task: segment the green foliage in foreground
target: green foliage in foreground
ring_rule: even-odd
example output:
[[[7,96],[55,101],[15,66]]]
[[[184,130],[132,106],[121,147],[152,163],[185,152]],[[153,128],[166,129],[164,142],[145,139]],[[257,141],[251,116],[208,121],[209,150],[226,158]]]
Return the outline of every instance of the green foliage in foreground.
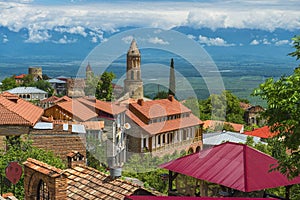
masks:
[[[300,153],[299,149],[300,143],[300,70],[300,66],[295,69],[293,74],[289,76],[283,76],[278,80],[274,80],[273,78],[269,78],[256,89],[253,94],[260,97],[267,102],[267,110],[263,113],[265,118],[268,119],[267,123],[273,133],[274,132],[279,133],[276,138],[285,148],[289,150],[289,156],[285,153],[280,153],[277,158],[280,164],[279,168],[280,172],[289,176],[290,177],[294,177],[300,175]],[[295,56],[298,61],[300,57],[300,36],[293,38],[295,51],[288,55]]]
[[[149,154],[137,154],[133,155],[125,165],[123,169],[123,176],[128,177],[136,178],[143,182],[144,182],[144,186],[150,188],[156,188],[154,189],[158,191],[167,194],[168,188],[168,181],[162,179],[162,175],[164,174],[168,174],[168,170],[163,169],[158,167],[159,165],[184,155],[184,152],[179,153],[175,152],[171,155],[167,155],[163,157],[153,157]]]
[[[62,169],[65,168],[65,165],[61,159],[57,157],[51,152],[46,151],[36,148],[32,146],[30,141],[26,140],[22,140],[18,137],[15,137],[11,136],[7,141],[7,143],[8,147],[6,151],[1,150],[0,153],[1,154],[0,159],[0,172],[3,178],[4,176],[5,178],[5,169],[9,163],[13,161],[17,161],[22,167],[24,162],[29,158],[33,158],[51,165]],[[24,176],[23,174],[20,180],[15,186],[15,190],[14,195],[19,199],[24,199]],[[4,185],[3,189],[3,193],[9,192],[13,192],[13,186],[9,187]],[[24,169],[23,167],[23,171],[24,173]]]

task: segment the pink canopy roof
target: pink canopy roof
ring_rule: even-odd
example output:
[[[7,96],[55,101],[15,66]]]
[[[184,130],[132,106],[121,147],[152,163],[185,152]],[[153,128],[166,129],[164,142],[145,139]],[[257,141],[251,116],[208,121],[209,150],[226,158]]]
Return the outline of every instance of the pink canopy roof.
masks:
[[[244,144],[240,144],[229,142],[227,142],[208,149],[183,157],[177,159],[161,165],[160,167],[176,172],[214,183],[226,186],[241,191],[248,192],[288,185],[300,183],[300,176],[292,180],[288,180],[284,175],[277,171],[269,172],[270,168],[277,165],[277,160],[274,158]]]
[[[146,200],[144,199],[151,200],[172,200],[170,199],[179,200],[230,200],[228,199],[235,200],[265,200],[267,199],[265,198],[255,198],[237,197],[197,197],[175,196],[128,196],[127,199],[134,200]],[[276,200],[273,198],[269,198],[267,200]]]

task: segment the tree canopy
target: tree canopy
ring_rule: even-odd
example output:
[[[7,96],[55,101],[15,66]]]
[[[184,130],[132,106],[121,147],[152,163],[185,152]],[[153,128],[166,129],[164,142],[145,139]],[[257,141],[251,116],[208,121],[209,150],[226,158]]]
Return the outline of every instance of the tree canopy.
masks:
[[[279,159],[279,170],[284,174],[288,174],[291,178],[300,174],[300,152],[299,150],[300,142],[300,73],[300,68],[296,68],[291,76],[283,76],[278,80],[274,80],[273,78],[269,78],[256,89],[254,90],[253,94],[267,101],[267,110],[263,113],[266,119],[268,119],[267,124],[271,127],[271,131],[278,133],[277,137],[275,139],[287,149],[289,153],[283,152],[277,152],[277,159]],[[295,57],[298,61],[300,57],[300,35],[291,40],[293,40],[295,51],[288,55]]]
[[[97,85],[96,90],[96,95],[95,93],[96,98],[100,100],[111,101],[113,97],[113,92],[112,81],[115,77],[115,74],[112,72],[103,72],[103,73],[100,78],[100,80]]]

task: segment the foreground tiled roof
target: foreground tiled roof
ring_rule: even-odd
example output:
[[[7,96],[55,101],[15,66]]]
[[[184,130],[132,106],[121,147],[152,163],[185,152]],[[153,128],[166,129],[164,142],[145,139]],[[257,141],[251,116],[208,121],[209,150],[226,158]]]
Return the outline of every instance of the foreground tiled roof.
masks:
[[[22,99],[17,96],[7,92],[3,92],[5,93],[0,94],[0,125],[20,125],[33,126],[41,117],[43,113],[43,109],[32,104]]]
[[[141,113],[147,118],[150,119],[158,117],[163,117],[163,116],[180,114],[192,111],[189,109],[172,97],[171,97],[167,99],[154,100],[150,101],[142,101],[142,103],[141,104],[137,103],[132,103],[128,106],[132,107],[137,110]]]
[[[128,110],[126,113],[127,116],[140,127],[144,129],[146,132],[152,135],[153,135],[166,132],[194,126],[201,125],[204,123],[202,121],[192,114],[191,113],[189,117],[186,117],[160,122],[150,124],[146,124],[140,120],[137,116],[130,111]]]
[[[90,199],[123,199],[127,196],[132,195],[140,191],[144,191],[145,194],[151,195],[152,193],[146,190],[142,187],[124,180],[117,178],[118,179],[113,179],[108,175],[97,170],[83,165],[79,165],[74,167],[63,170],[56,168],[34,159],[28,158],[24,163],[25,166],[42,173],[48,175],[52,177],[57,177],[61,175],[66,176],[67,182],[67,200]]]

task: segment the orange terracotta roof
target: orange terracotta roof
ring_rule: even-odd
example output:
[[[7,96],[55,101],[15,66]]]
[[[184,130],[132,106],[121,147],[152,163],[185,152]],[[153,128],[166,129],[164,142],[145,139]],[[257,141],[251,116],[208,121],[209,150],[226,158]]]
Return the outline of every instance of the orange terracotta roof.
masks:
[[[265,127],[258,128],[252,131],[248,131],[244,132],[244,134],[252,136],[256,136],[262,138],[271,138],[277,135],[277,133],[273,133],[271,132],[269,127],[267,126],[263,126]]]
[[[146,124],[140,120],[137,116],[130,111],[128,110],[126,113],[127,116],[131,119],[139,126],[145,130],[147,132],[152,135],[176,130],[184,128],[189,127],[200,125],[204,124],[203,123],[202,121],[192,114],[191,113],[189,117],[186,117],[160,122],[150,124]]]
[[[88,121],[81,123],[85,126],[86,130],[100,130],[104,128],[104,121]]]
[[[89,106],[91,108],[95,108],[99,110],[103,111],[112,115],[118,114],[126,111],[126,107],[119,105],[118,105],[114,102],[107,102],[96,99],[90,99],[82,98],[78,98],[78,102],[79,101],[87,106]]]
[[[141,105],[137,102],[138,103],[131,103],[129,109],[131,106],[137,110],[147,118],[149,119],[166,116],[180,114],[190,112],[192,111],[186,107],[175,99],[173,98],[172,100],[168,99],[164,99],[148,101],[142,101]]]
[[[62,96],[64,97],[61,97],[54,101],[54,103],[58,103],[67,101],[71,101],[72,99],[71,98],[67,96]]]
[[[251,104],[246,103],[244,102],[240,102],[240,107],[244,110],[246,110],[251,107]]]
[[[153,195],[153,193],[160,194],[157,192],[149,192],[144,188],[135,184],[118,178],[116,179],[111,179],[110,176],[93,168],[82,165],[78,165],[74,167],[63,170],[56,168],[34,159],[28,158],[24,163],[25,166],[30,168],[34,170],[50,176],[64,175],[67,179],[67,200],[88,199],[123,199],[127,196],[133,195],[137,192],[142,191],[148,195]]]
[[[41,99],[41,103],[53,102],[53,103],[60,98],[56,96],[52,96],[46,99],[42,100]]]
[[[31,158],[28,158],[23,164],[28,167],[40,172],[51,177],[56,177],[60,176],[63,171],[63,170],[57,168],[42,162]]]
[[[0,94],[0,125],[19,125],[34,126],[34,125],[41,117],[43,113],[43,109],[37,106],[33,105],[33,104],[22,99],[17,96],[7,92],[3,92],[5,93]]]
[[[63,103],[59,103],[55,106],[58,106],[64,110],[65,110],[73,115],[73,118],[77,119],[81,121],[87,121],[95,117],[97,117],[97,114],[93,111],[87,107],[83,104],[78,101],[79,100],[74,99],[74,100],[62,102]],[[50,109],[49,107],[48,109]]]
[[[14,79],[21,79],[25,77],[26,75],[27,74],[22,74],[14,77],[16,78]]]
[[[239,124],[235,123],[227,122],[215,120],[208,120],[204,121],[204,123],[203,128],[205,129],[209,128],[213,129],[218,125],[223,124],[221,125],[226,124],[231,125],[233,127],[233,131],[238,132],[243,132],[244,128],[244,125],[243,124]]]

